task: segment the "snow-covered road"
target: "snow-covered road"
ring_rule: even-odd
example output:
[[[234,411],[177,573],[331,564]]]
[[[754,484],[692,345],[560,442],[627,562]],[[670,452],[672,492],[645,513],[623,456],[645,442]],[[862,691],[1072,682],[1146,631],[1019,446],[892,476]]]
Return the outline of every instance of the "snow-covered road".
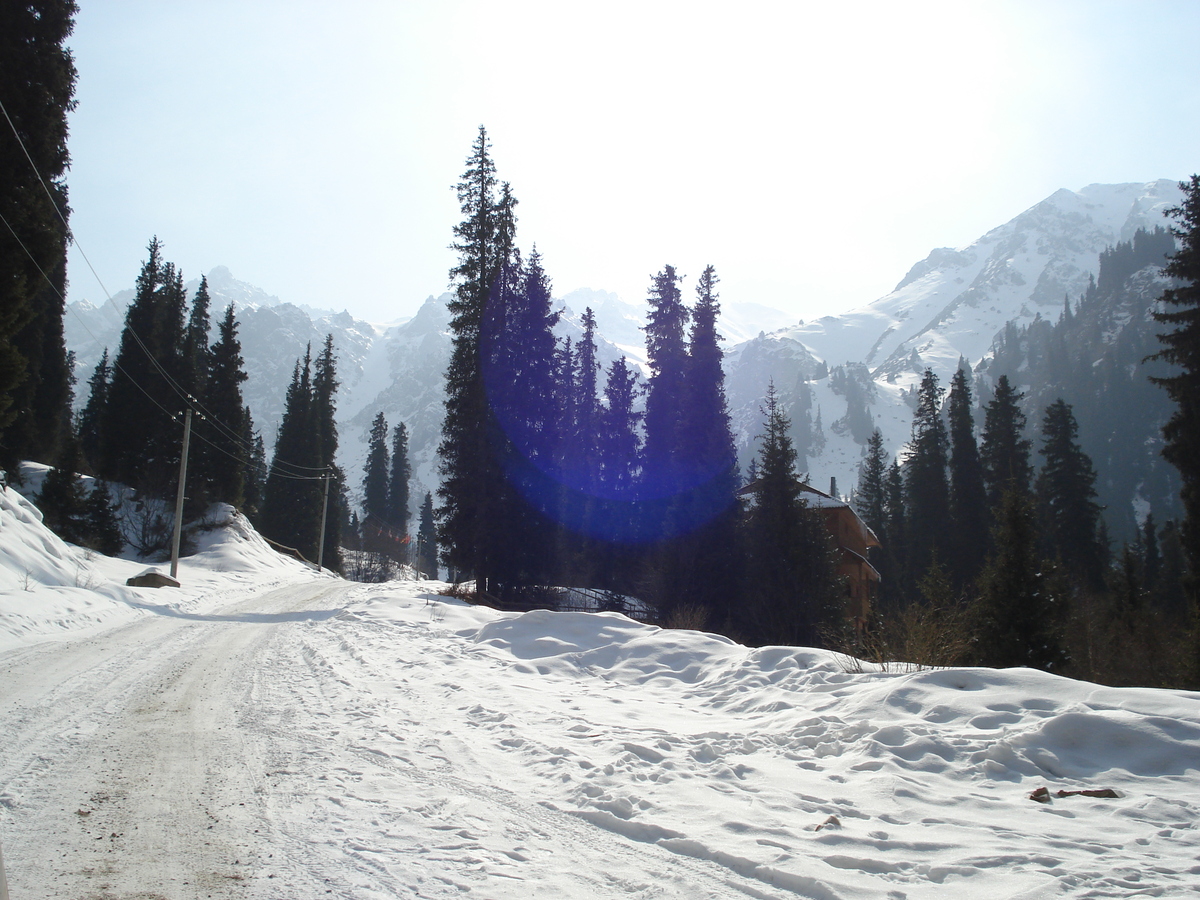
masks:
[[[326,580],[262,592],[210,614],[181,614],[169,609],[83,641],[46,644],[0,656],[0,733],[5,734],[0,801],[21,808],[22,828],[5,849],[13,897],[109,898],[274,897],[451,897],[473,890],[486,897],[761,896],[727,866],[662,848],[652,841],[680,833],[628,821],[634,805],[626,798],[610,800],[613,811],[565,812],[535,786],[563,766],[584,773],[595,766],[574,750],[546,745],[547,731],[574,745],[593,746],[600,735],[589,719],[588,686],[546,694],[526,670],[509,683],[503,665],[447,631],[442,601],[410,590],[401,605],[412,617],[398,635],[396,620],[346,612],[347,601],[370,590]],[[635,759],[662,762],[662,751],[624,741]],[[455,607],[454,624],[491,613]],[[463,664],[478,670],[476,683],[463,683]],[[482,682],[484,703],[463,703]]]
[[[224,810],[260,796],[267,779],[261,757],[266,748],[257,731],[242,729],[242,717],[253,714],[253,693],[261,657],[298,627],[336,614],[344,585],[326,580],[260,593],[209,615],[162,612],[82,641],[46,644],[0,656],[0,730],[5,736],[0,778],[8,804],[18,804],[27,816],[21,841],[11,840],[5,849],[13,897],[154,896],[225,896],[268,839],[246,828],[247,816],[231,817]]]
[[[828,653],[794,648],[747,649],[717,636],[645,627],[613,614],[497,613],[437,597],[426,584],[357,585],[310,576],[267,587],[241,587],[200,613],[150,605],[134,622],[79,638],[0,652],[0,829],[12,898],[532,898],[833,898],[1186,896],[1200,884],[1200,704],[1193,693],[1102,688],[1026,670],[862,671]],[[1115,787],[1117,798],[1070,797],[1034,804],[1028,792],[1043,783],[1052,789]]]

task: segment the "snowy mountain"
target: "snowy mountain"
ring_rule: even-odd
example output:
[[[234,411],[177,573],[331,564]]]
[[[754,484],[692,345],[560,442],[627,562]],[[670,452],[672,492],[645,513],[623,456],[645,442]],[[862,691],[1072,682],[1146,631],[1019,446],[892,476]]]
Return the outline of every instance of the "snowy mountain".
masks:
[[[994,336],[1010,321],[1025,325],[1036,316],[1057,315],[1066,296],[1077,300],[1097,272],[1099,253],[1110,245],[1130,239],[1139,228],[1151,229],[1164,224],[1164,209],[1178,204],[1182,197],[1175,181],[1160,180],[1144,184],[1090,185],[1077,192],[1061,190],[962,249],[940,248],[912,267],[893,292],[860,309],[797,326],[788,333],[830,364],[861,360],[878,375],[918,375],[929,365],[941,376],[953,374],[961,355],[974,364],[988,354]]]
[[[1182,199],[1175,182],[1161,180],[1142,184],[1091,185],[1079,191],[1059,191],[965,247],[936,249],[913,267],[890,294],[844,314],[796,324],[786,314],[764,305],[724,296],[719,331],[725,337],[728,399],[743,468],[754,455],[765,390],[772,381],[793,422],[793,434],[812,482],[825,489],[833,478],[844,495],[852,489],[869,427],[881,428],[889,452],[900,452],[910,433],[912,389],[928,365],[946,386],[961,356],[974,369],[991,355],[994,339],[1010,322],[1018,326],[1059,315],[1065,298],[1079,298],[1097,274],[1100,252],[1138,231],[1164,225],[1163,211]],[[402,420],[409,430],[414,502],[436,487],[436,449],[440,435],[443,376],[450,352],[448,296],[429,297],[414,318],[385,324],[369,323],[348,313],[300,308],[237,280],[221,266],[208,275],[214,320],[228,302],[236,302],[247,369],[246,398],[270,452],[293,367],[308,343],[316,347],[332,333],[339,363],[340,459],[353,494],[358,490],[371,420],[381,410],[391,426]],[[582,310],[591,306],[597,318],[603,367],[622,354],[644,367],[644,301],[630,303],[605,290],[579,289],[561,296],[558,337],[580,338]],[[66,322],[68,345],[77,354],[78,405],[86,400],[86,382],[105,345],[115,352],[130,291],[123,291],[99,308],[82,301],[72,304]]]
[[[856,482],[863,441],[835,425],[850,413],[847,398],[834,390],[829,377],[809,378],[807,386],[797,380],[798,371],[818,365],[864,364],[874,384],[868,410],[892,454],[901,451],[910,434],[912,409],[907,402],[925,367],[931,367],[945,387],[962,357],[973,369],[992,354],[993,342],[1009,323],[1023,327],[1040,318],[1057,319],[1066,298],[1077,301],[1098,273],[1100,252],[1120,241],[1129,241],[1137,230],[1165,226],[1164,210],[1181,202],[1181,194],[1175,181],[1160,180],[1143,184],[1091,185],[1077,192],[1061,190],[965,247],[937,249],[911,269],[891,293],[859,309],[780,330],[733,349],[728,358],[729,397],[745,465],[751,452],[745,436],[755,434],[760,418],[757,411],[767,380],[773,378],[783,404],[792,410],[794,436],[802,442],[805,414],[824,426],[805,462],[815,484],[824,487],[833,476],[844,493]]]

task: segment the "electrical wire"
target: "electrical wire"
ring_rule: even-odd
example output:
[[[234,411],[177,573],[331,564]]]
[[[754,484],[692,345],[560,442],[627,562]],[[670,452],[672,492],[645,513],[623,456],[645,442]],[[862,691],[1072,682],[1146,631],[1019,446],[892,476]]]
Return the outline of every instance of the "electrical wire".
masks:
[[[189,392],[181,386],[161,364],[134,329],[127,322],[125,330],[129,332],[153,366],[185,404],[196,410],[202,420],[210,423],[229,440],[252,454],[256,448],[209,411]],[[110,303],[112,296],[95,269],[83,248],[75,237],[63,213],[30,154],[13,120],[0,99],[0,110],[9,124],[17,141],[63,226],[68,240],[76,247]],[[275,459],[267,467],[267,473],[294,480],[322,480],[328,477],[328,467],[310,467]],[[8,221],[0,214],[0,218],[47,283],[68,309],[66,298],[41,267],[37,260]],[[175,413],[165,408],[150,392],[114,360],[113,366],[121,371],[149,400],[175,422],[179,421]],[[250,460],[232,453],[198,433],[197,438],[248,467],[261,468]],[[72,310],[77,320],[98,344],[99,340],[80,315]],[[310,476],[296,474],[300,471],[324,473]],[[284,468],[294,470],[289,473]]]
[[[293,466],[311,471],[326,473],[318,475],[299,475],[285,471],[274,461],[265,467],[230,451],[197,432],[194,437],[249,468],[263,471],[268,475],[273,473],[277,476],[294,480],[309,481],[320,481],[328,477],[329,467],[309,467],[284,462],[283,466]],[[49,277],[7,219],[0,213],[0,219],[46,282],[65,304],[65,299],[58,287]],[[114,360],[113,367],[121,370],[134,386],[145,395],[148,400],[175,423],[179,422],[178,413],[163,406],[141,383],[122,368]],[[81,318],[76,316],[87,332],[96,340],[95,335]],[[243,447],[247,446],[244,440],[238,440]],[[202,420],[209,421],[202,414]]]

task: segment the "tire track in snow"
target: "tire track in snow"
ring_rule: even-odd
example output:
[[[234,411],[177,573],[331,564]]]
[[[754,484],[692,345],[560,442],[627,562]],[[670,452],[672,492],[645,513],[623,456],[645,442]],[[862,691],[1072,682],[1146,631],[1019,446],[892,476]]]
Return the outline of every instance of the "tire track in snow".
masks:
[[[258,848],[220,815],[225,795],[242,793],[246,773],[230,700],[255,664],[257,649],[277,631],[298,623],[345,588],[323,580],[315,584],[291,585],[243,600],[212,615],[155,615],[80,643],[35,647],[5,659],[6,691],[0,729],[11,736],[0,769],[0,790],[11,825],[5,828],[6,864],[13,896],[130,898],[139,897],[241,897]],[[46,842],[62,849],[52,864],[38,844]]]

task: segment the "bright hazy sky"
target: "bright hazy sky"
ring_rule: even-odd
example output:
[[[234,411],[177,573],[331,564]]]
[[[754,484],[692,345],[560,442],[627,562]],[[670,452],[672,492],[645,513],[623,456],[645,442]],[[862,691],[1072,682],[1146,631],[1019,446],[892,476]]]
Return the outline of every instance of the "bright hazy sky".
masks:
[[[669,262],[687,276],[686,297],[706,263],[716,265],[724,301],[761,302],[805,318],[837,313],[883,296],[935,246],[963,246],[1062,187],[1186,177],[1200,168],[1200,2],[1181,0],[986,2],[536,2],[317,2],[301,0],[83,0],[71,45],[80,74],[70,136],[72,227],[109,292],[131,287],[154,233],[188,279],[219,266],[283,299],[384,321],[413,313],[425,297],[447,289],[452,227],[460,218],[454,190],[479,124],[487,126],[500,179],[509,180],[519,201],[519,245],[537,244],[558,294],[586,286],[641,300],[653,273]],[[104,291],[74,252],[69,299],[104,300]]]

